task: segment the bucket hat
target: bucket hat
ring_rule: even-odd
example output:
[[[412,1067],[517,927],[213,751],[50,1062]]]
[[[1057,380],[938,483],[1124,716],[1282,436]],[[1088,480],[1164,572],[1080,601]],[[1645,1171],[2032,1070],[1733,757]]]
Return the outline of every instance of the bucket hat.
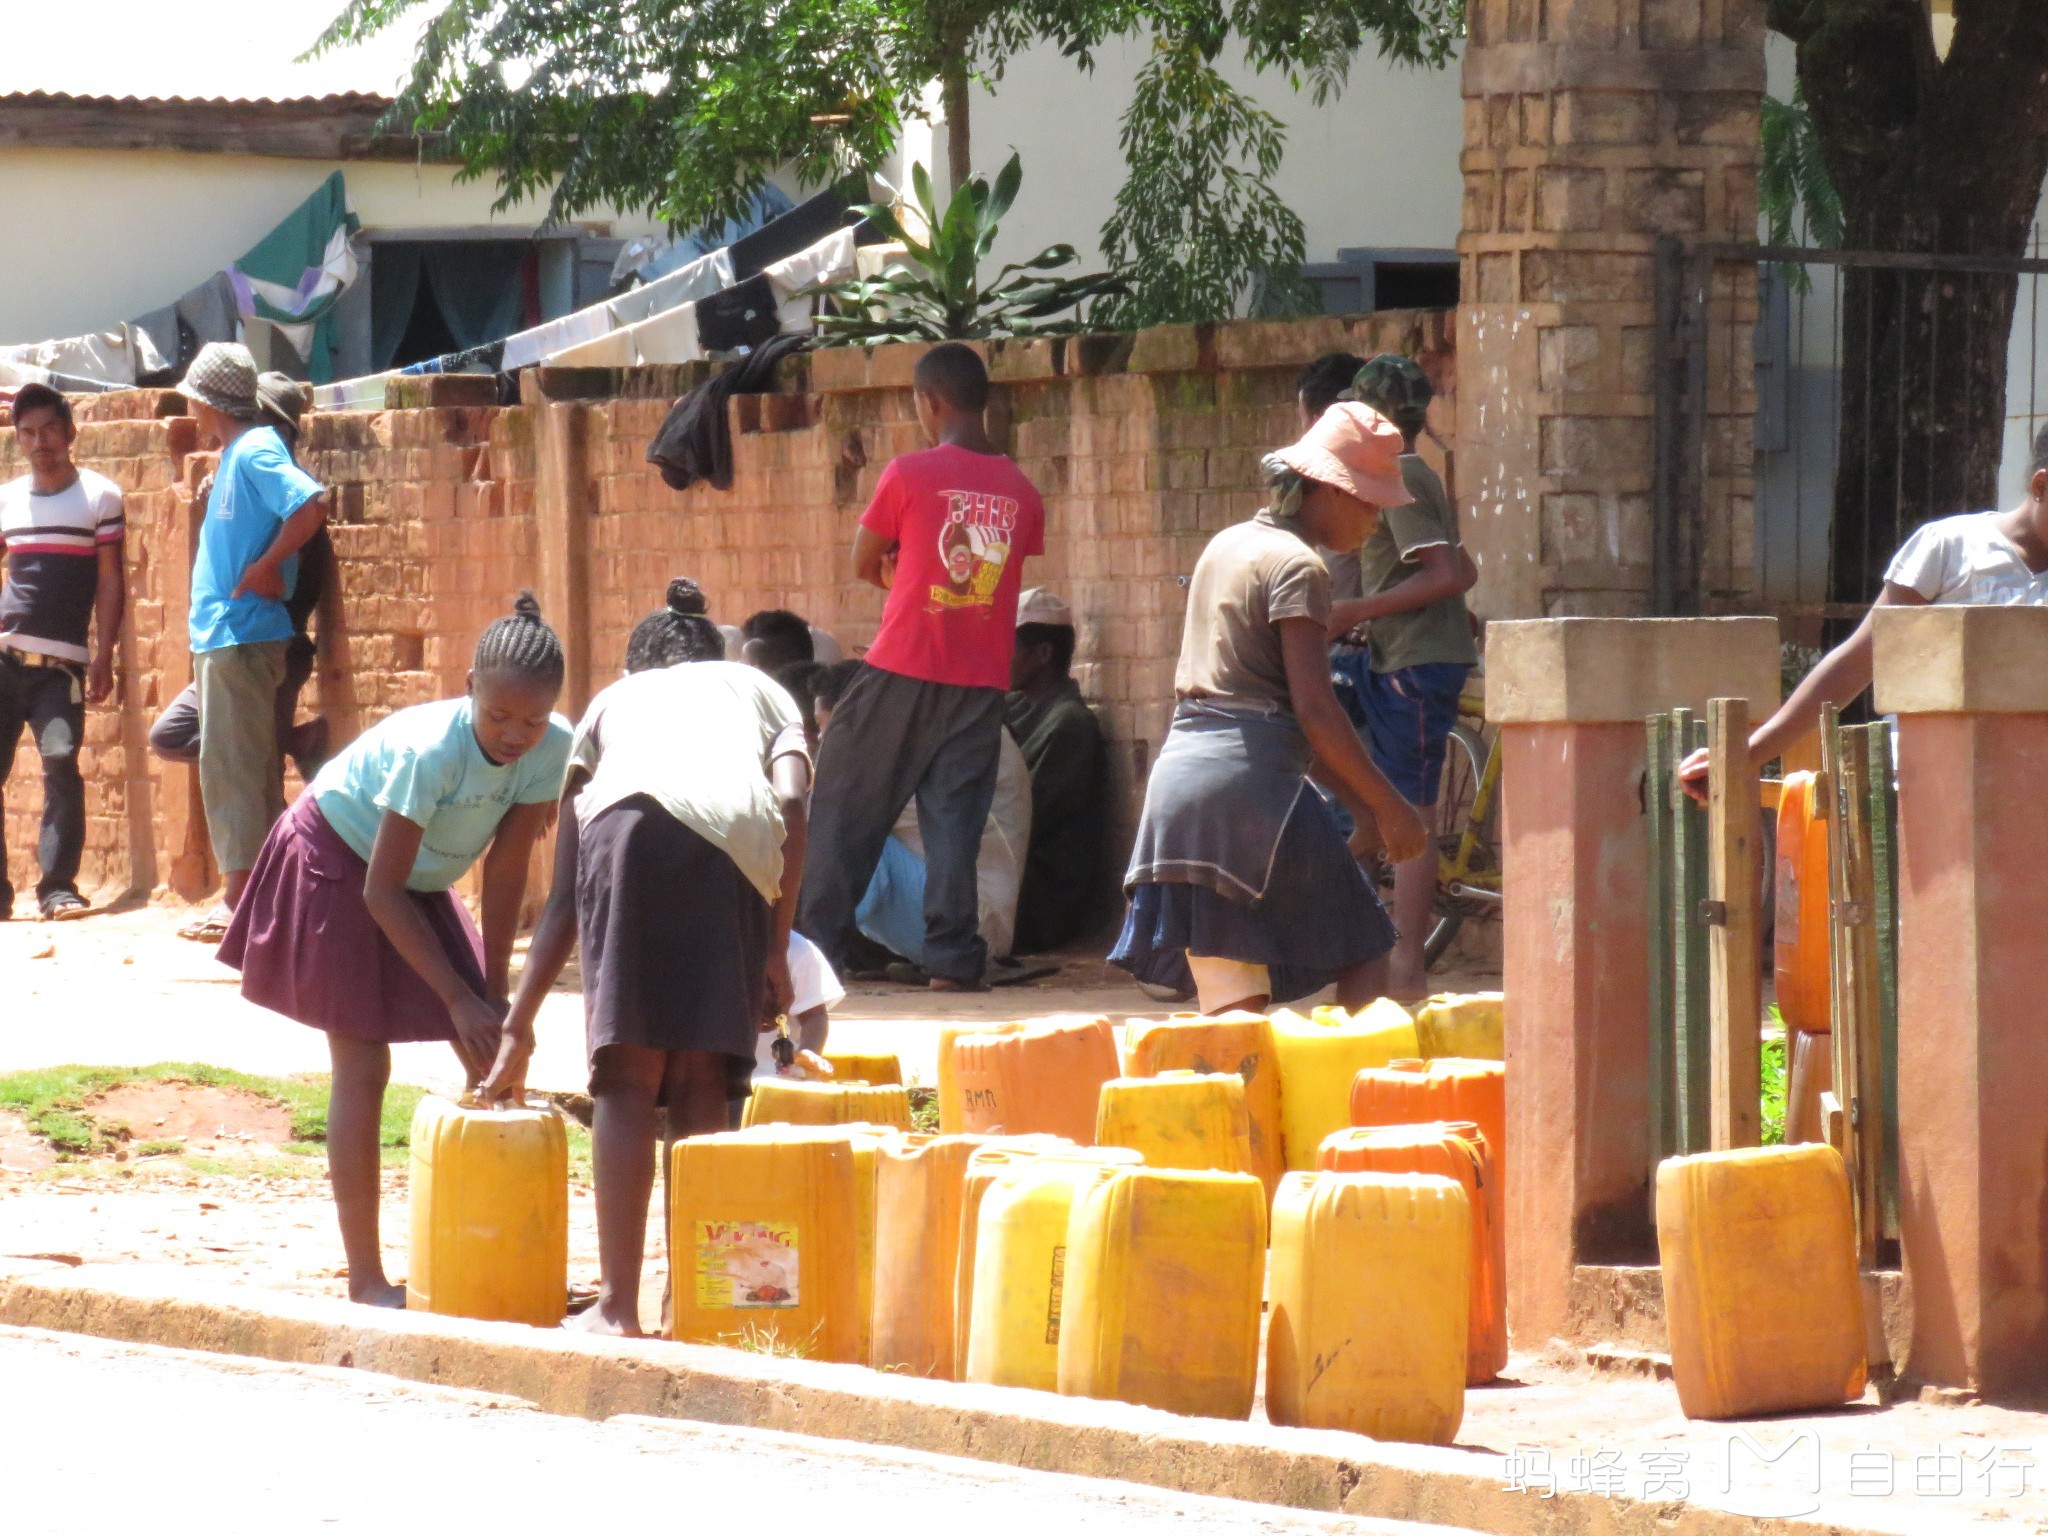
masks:
[[[1419,433],[1426,425],[1428,407],[1435,391],[1421,365],[1414,359],[1398,353],[1383,353],[1373,357],[1360,368],[1347,396],[1380,412],[1407,433]]]
[[[179,386],[179,393],[240,420],[254,419],[259,413],[257,397],[258,371],[249,348],[238,343],[208,342],[196,355]]]
[[[1342,400],[1331,406],[1297,442],[1276,452],[1271,458],[1309,479],[1343,490],[1361,500],[1382,507],[1405,505],[1414,499],[1404,483],[1398,461],[1405,448],[1402,435],[1392,422],[1369,406]]]

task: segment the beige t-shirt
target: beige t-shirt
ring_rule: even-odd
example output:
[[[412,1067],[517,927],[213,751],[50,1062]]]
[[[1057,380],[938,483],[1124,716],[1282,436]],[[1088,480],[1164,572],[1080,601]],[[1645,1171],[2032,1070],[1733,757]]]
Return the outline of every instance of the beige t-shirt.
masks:
[[[774,759],[787,753],[808,757],[800,714],[790,695],[759,669],[739,663],[706,660],[636,673],[605,688],[591,703],[572,743],[571,764],[592,772],[574,805],[580,824],[587,826],[601,811],[636,794],[647,794],[678,820],[725,852],[768,902],[775,902],[781,889],[784,824],[768,773]]]
[[[1176,693],[1183,698],[1231,698],[1288,704],[1290,697],[1277,621],[1303,617],[1326,625],[1332,605],[1330,574],[1295,522],[1267,511],[1218,533],[1206,547],[1191,578],[1186,620],[1175,678]]]

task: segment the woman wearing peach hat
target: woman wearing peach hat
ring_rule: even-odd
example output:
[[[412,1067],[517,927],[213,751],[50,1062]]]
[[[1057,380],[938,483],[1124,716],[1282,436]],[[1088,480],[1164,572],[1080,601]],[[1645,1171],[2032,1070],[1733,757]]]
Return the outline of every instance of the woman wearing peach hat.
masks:
[[[1397,463],[1404,444],[1396,427],[1368,406],[1347,402],[1331,407],[1297,443],[1266,458],[1272,502],[1251,520],[1225,529],[1210,541],[1193,571],[1175,683],[1178,703],[1169,735],[1152,772],[1126,884],[1130,910],[1111,959],[1142,982],[1197,993],[1204,1013],[1268,1006],[1308,996],[1335,981],[1341,1005],[1356,1008],[1371,1000],[1370,968],[1393,945],[1394,931],[1352,851],[1377,841],[1397,861],[1415,856],[1426,843],[1425,826],[1369,758],[1332,690],[1326,643],[1332,585],[1316,548],[1353,549],[1363,544],[1383,507],[1411,500]],[[1328,806],[1309,781],[1311,773],[1339,797],[1361,827],[1349,849]]]

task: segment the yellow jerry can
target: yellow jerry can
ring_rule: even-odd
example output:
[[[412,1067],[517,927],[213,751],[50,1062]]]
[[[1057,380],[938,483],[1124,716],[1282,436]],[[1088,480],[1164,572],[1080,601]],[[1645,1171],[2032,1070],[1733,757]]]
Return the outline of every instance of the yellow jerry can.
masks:
[[[808,1081],[780,1078],[755,1079],[743,1116],[743,1128],[774,1124],[829,1125],[862,1123],[911,1130],[908,1090],[899,1084],[870,1084],[866,1082]]]
[[[966,1360],[973,1301],[974,1268],[979,1236],[979,1212],[984,1195],[1002,1173],[1017,1164],[1051,1152],[1076,1153],[1084,1151],[1061,1137],[981,1137],[985,1144],[971,1156],[963,1178],[959,1235],[955,1272],[953,1380],[965,1380]]]
[[[565,1315],[567,1298],[568,1206],[566,1125],[552,1106],[540,1103],[514,1109],[463,1105],[430,1094],[417,1105],[410,1132],[410,1248],[407,1285],[407,1308],[451,1316],[555,1327]]]
[[[1684,1413],[1690,1418],[1717,1419],[1830,1407],[1864,1395],[1867,1363],[1863,1300],[1850,1189],[1844,1164],[1833,1146],[1818,1143],[1716,1152],[1665,1159],[1657,1174],[1657,1228],[1673,1377]]]
[[[1070,1015],[1034,1019],[1017,1030],[962,1036],[954,1042],[951,1072],[961,1101],[965,1132],[1059,1135],[1085,1146],[1093,1141],[1099,1087],[1119,1074],[1120,1063],[1113,1029],[1107,1017]]]
[[[826,1051],[822,1058],[832,1069],[834,1083],[864,1083],[872,1085],[900,1085],[903,1081],[899,1056],[892,1053],[865,1053]]]
[[[1459,1182],[1439,1174],[1291,1173],[1283,1182],[1273,1208],[1266,1404],[1274,1424],[1355,1431],[1377,1439],[1449,1445],[1461,1424],[1467,1378],[1468,1274],[1472,1243],[1468,1196]]]
[[[876,1167],[880,1147],[897,1133],[868,1125],[809,1126],[773,1124],[736,1132],[679,1139],[672,1151],[670,1229],[673,1337],[684,1341],[732,1345],[765,1336],[810,1358],[864,1365],[869,1357],[874,1265]]]
[[[1251,1158],[1249,1169],[1265,1182],[1269,1200],[1286,1168],[1279,1069],[1272,1028],[1264,1016],[1240,1012],[1213,1017],[1179,1013],[1161,1021],[1128,1020],[1125,1032],[1125,1072],[1128,1077],[1154,1076],[1168,1070],[1236,1074],[1243,1080]]]
[[[1350,1125],[1350,1091],[1359,1071],[1418,1055],[1414,1022],[1401,1006],[1384,997],[1352,1016],[1337,1008],[1316,1008],[1313,1019],[1283,1008],[1270,1016],[1279,1064],[1286,1164],[1291,1171],[1313,1170],[1323,1138]]]
[[[1266,1199],[1261,1181],[1246,1173],[1143,1168],[1123,1170],[1077,1191],[1069,1223],[1064,1301],[1058,1351],[1058,1387],[1063,1394],[1119,1400],[1189,1415],[1234,1419],[1248,1417],[1255,1391],[1266,1246]]]
[[[939,1111],[940,1134],[962,1134],[967,1128],[957,1075],[955,1052],[956,1043],[962,1036],[1013,1032],[1024,1027],[1018,1020],[997,1022],[965,1022],[945,1023],[940,1026],[936,1063],[936,1088]]]
[[[1439,994],[1428,998],[1415,1017],[1420,1056],[1427,1058],[1449,1057],[1499,1061],[1504,1059],[1504,996],[1500,991],[1468,994]]]
[[[1076,1149],[1076,1153],[1019,1157],[1000,1169],[979,1202],[964,1381],[1056,1391],[1069,1214],[1076,1190],[1110,1176],[1123,1159],[1135,1165],[1138,1155],[1125,1149]]]
[[[1175,1070],[1148,1077],[1118,1078],[1101,1087],[1095,1140],[1098,1146],[1123,1146],[1139,1151],[1148,1167],[1251,1173],[1250,1131],[1242,1079],[1233,1073],[1203,1074]]]

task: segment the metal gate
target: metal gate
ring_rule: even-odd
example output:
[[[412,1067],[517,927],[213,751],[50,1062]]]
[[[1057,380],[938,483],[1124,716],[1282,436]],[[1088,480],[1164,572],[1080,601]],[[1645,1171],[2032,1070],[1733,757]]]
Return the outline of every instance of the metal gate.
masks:
[[[1937,250],[1828,249],[1662,240],[1656,247],[1653,340],[1652,613],[1761,612],[1810,621],[1853,621],[1877,594],[1886,561],[1911,530],[1934,517],[2013,504],[2023,492],[2029,447],[2048,407],[2048,315],[2040,285],[2048,270],[2036,233],[2033,255],[2019,258]],[[1745,559],[1742,501],[1750,501]]]

